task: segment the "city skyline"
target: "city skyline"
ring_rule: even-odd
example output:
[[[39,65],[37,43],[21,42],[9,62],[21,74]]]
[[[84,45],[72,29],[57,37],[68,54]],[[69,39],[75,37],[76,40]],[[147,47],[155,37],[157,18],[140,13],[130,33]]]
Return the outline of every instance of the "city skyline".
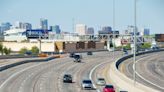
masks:
[[[27,1],[23,0],[11,1],[7,0],[3,0],[1,1],[0,2],[1,8],[0,10],[2,15],[0,15],[0,23],[5,22],[11,22],[12,24],[16,21],[18,21],[27,22],[32,24],[34,29],[39,27],[39,19],[42,18],[48,19],[49,25],[60,25],[62,31],[73,32],[73,25],[81,23],[94,28],[96,32],[104,26],[113,26],[112,21],[113,19],[112,12],[113,14],[112,7],[113,0],[105,0],[99,1],[89,0],[91,1],[83,0],[73,0],[69,1],[57,0],[40,1],[36,0],[36,1],[29,0]],[[139,28],[149,28],[151,31],[151,33],[160,33],[164,30],[164,26],[161,25],[164,24],[163,18],[164,20],[164,12],[161,12],[164,8],[162,5],[164,2],[161,0],[143,0],[145,1],[138,0],[137,5],[137,16],[138,14],[137,20],[137,24]],[[116,2],[116,30],[123,31],[125,30],[128,25],[133,25],[133,11],[133,0],[127,0],[121,1],[115,0]]]

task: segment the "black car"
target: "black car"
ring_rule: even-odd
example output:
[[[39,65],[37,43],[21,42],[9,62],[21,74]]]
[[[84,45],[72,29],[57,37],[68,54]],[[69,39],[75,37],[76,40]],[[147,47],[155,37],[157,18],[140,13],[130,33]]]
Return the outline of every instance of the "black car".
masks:
[[[69,74],[65,74],[63,77],[63,82],[66,83],[72,83],[72,76]]]
[[[81,62],[81,56],[79,55],[74,55],[74,62]]]
[[[86,55],[92,55],[94,54],[90,51],[86,53],[88,54]]]
[[[73,58],[75,55],[75,53],[70,53],[69,57]]]

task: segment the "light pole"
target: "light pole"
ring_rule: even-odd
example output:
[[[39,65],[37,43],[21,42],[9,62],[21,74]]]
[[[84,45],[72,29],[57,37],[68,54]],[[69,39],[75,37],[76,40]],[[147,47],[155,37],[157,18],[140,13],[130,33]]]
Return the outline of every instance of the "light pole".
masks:
[[[115,29],[115,0],[113,0],[113,33],[112,31],[113,35],[113,59],[115,59],[115,51],[114,53],[115,49],[115,31],[114,33]]]
[[[136,37],[137,23],[137,4],[136,6],[137,0],[134,0],[134,33],[133,31],[134,35],[134,46],[132,47],[134,47],[133,51],[134,49],[133,54],[133,70],[134,68],[133,74],[134,86],[136,82],[136,49],[137,51],[136,44]]]

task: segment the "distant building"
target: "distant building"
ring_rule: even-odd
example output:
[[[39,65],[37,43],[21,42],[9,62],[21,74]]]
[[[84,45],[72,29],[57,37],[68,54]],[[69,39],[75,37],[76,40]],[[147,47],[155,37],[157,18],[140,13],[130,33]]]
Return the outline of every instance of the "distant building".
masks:
[[[52,26],[51,25],[50,30],[52,30],[52,32],[54,32],[56,34],[61,34],[61,30],[59,26],[60,25],[54,25],[56,26]]]
[[[88,27],[90,28],[87,28],[86,34],[94,34],[94,28],[92,27]]]
[[[131,35],[129,34],[134,35],[134,31],[135,27],[133,26],[128,26],[124,33],[124,34]],[[140,35],[140,32],[139,34],[137,27],[136,29],[136,35]]]
[[[30,30],[32,29],[32,25],[29,23],[23,23],[23,29]]]
[[[9,30],[12,25],[8,22],[4,23],[1,23],[1,30],[0,31],[3,32],[7,30]]]
[[[103,28],[99,31],[98,30],[98,34],[112,34],[112,28],[109,26],[103,26],[105,27],[101,27]]]
[[[150,34],[150,29],[143,28],[142,30],[141,28],[140,35],[145,36],[149,36]]]
[[[103,28],[102,26],[102,31],[112,33],[112,28],[109,26],[104,26]]]
[[[84,24],[76,24],[75,30],[77,34],[78,33],[80,35],[85,35],[86,34],[87,26]]]
[[[18,29],[22,29],[31,30],[32,29],[32,25],[29,23],[25,23],[17,21],[16,23],[15,21],[15,25],[14,28]]]
[[[40,21],[40,28],[44,30],[48,30],[48,20],[46,19],[41,18]]]

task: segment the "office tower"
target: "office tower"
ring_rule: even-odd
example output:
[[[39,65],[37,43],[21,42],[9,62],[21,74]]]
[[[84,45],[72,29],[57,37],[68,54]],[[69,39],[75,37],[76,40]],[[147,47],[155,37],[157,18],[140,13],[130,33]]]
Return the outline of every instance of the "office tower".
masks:
[[[46,19],[41,18],[40,21],[40,28],[44,30],[48,30],[48,20]]]
[[[3,32],[7,30],[9,30],[12,25],[8,22],[4,23],[1,23],[1,32]]]
[[[19,21],[16,21],[15,23],[15,27],[16,29],[20,29],[23,28],[23,23]]]
[[[128,26],[126,30],[125,29],[125,34],[130,35],[128,34],[134,35],[134,33],[135,27],[133,26]],[[139,33],[136,27],[136,35],[139,35]]]
[[[23,23],[23,29],[31,30],[32,29],[32,25],[29,23]]]
[[[56,26],[51,26],[50,28],[52,31],[53,32],[56,34],[61,34],[61,31],[59,25],[54,25]]]
[[[140,32],[140,35],[145,36],[151,35],[150,34],[150,29],[144,28],[142,28]]]
[[[86,32],[86,34],[94,34],[94,28],[93,27],[89,27]]]
[[[102,31],[112,33],[112,28],[109,26],[104,26],[103,28],[102,26]]]
[[[87,26],[84,24],[76,24],[75,30],[77,34],[78,33],[80,35],[85,35],[86,34]]]
[[[105,27],[101,27],[103,28],[99,31],[97,32],[100,34],[112,34],[112,28],[109,26],[103,26]]]

